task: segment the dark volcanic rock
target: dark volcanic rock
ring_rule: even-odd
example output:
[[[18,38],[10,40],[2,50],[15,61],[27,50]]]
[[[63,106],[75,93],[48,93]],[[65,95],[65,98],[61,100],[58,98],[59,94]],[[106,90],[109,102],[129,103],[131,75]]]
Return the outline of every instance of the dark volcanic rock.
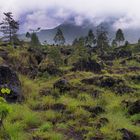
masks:
[[[95,123],[96,128],[99,129],[103,126],[107,124],[109,121],[107,118],[100,118],[97,123]]]
[[[119,58],[131,57],[132,56],[132,52],[127,50],[118,50],[120,51],[116,52],[116,57]]]
[[[99,122],[104,125],[108,123],[110,121],[106,118],[101,118],[100,117]]]
[[[62,54],[67,55],[69,55],[73,52],[72,49],[68,48],[61,48],[61,50],[60,50]]]
[[[140,82],[140,75],[131,75],[129,78],[135,82]]]
[[[96,76],[91,78],[85,79],[83,79],[82,82],[86,84],[92,84],[103,87],[112,87],[116,84],[124,83],[123,82],[123,80],[118,78],[107,76]]]
[[[71,86],[69,82],[65,79],[61,79],[57,81],[56,80],[56,84],[55,82],[53,86],[55,88],[53,89],[58,88],[62,94],[64,92],[66,91],[69,91],[71,88]]]
[[[112,89],[116,94],[123,95],[125,93],[132,93],[135,92],[133,91],[137,89],[135,89],[134,89],[124,84],[120,85],[117,85],[112,88]]]
[[[133,115],[139,113],[140,113],[140,100],[135,101],[137,102],[132,103],[129,107],[128,113],[131,115]]]
[[[38,68],[35,66],[27,66],[29,67],[23,66],[19,66],[17,70],[21,73],[21,74],[26,75],[30,78],[34,79],[37,75],[38,73]]]
[[[59,111],[64,111],[66,109],[66,105],[65,105],[61,103],[57,103],[55,104],[50,108],[53,110],[58,111],[61,112]]]
[[[123,95],[121,94],[133,92],[134,89],[130,88],[132,87],[126,86],[128,85],[124,82],[126,81],[124,80],[119,77],[113,77],[104,75],[102,76],[95,76],[91,78],[83,79],[81,82],[83,83],[92,85],[92,84],[97,86],[109,88],[117,94]]]
[[[130,66],[132,67],[128,67],[129,72],[130,71],[135,71],[133,72],[137,71],[140,71],[140,67],[136,66]]]
[[[88,111],[92,113],[92,117],[95,117],[99,114],[105,112],[105,111],[102,107],[98,106],[94,107],[84,106],[84,108]]]
[[[15,101],[19,99],[20,96],[21,98],[21,84],[19,79],[16,73],[8,67],[6,66],[0,66],[0,96],[4,97],[7,101]],[[8,94],[4,93],[3,94],[1,90],[6,88],[9,89],[11,92]]]
[[[48,64],[45,69],[42,69],[40,66],[39,71],[43,73],[44,72],[46,72],[51,75],[60,75],[61,76],[62,75],[62,71],[56,67],[56,66],[52,64]]]
[[[2,59],[7,59],[8,55],[8,52],[6,50],[2,49],[0,49],[0,57],[4,58]]]
[[[90,138],[90,140],[101,140],[105,139],[101,136],[97,136]]]
[[[132,132],[124,128],[119,131],[123,134],[123,140],[139,140],[140,138],[140,137],[139,137]]]
[[[44,59],[45,55],[41,49],[33,48],[30,47],[28,50],[28,52],[30,52],[36,59],[38,63],[39,65],[40,63],[43,59]]]
[[[115,48],[117,49],[113,52],[109,52],[111,53],[101,55],[100,58],[104,61],[112,61],[117,58],[121,58],[132,57],[132,52],[131,51],[120,48]]]
[[[76,63],[72,66],[74,66],[72,70],[74,71],[78,70],[81,71],[89,71],[97,73],[101,72],[101,70],[103,66],[102,66],[94,60],[89,59],[87,60],[81,59],[83,60],[80,60]]]
[[[115,58],[115,54],[113,53],[108,53],[110,54],[105,54],[100,56],[100,58],[104,61],[113,61]]]

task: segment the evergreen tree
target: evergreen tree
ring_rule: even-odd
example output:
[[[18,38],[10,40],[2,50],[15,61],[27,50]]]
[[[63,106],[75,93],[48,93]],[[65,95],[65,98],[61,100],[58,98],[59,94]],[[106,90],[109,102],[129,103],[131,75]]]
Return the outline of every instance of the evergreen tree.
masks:
[[[92,48],[94,46],[96,42],[95,35],[94,35],[92,30],[89,30],[88,35],[86,38],[85,43],[85,45],[90,45]]]
[[[56,47],[51,47],[48,51],[48,58],[52,60],[56,66],[60,66],[62,64],[61,53],[60,54],[60,49]]]
[[[127,41],[125,41],[125,46],[126,48],[129,44],[129,42]]]
[[[103,53],[105,49],[105,48],[109,46],[108,41],[109,43],[108,38],[108,33],[106,29],[102,26],[98,26],[97,29],[97,45],[100,49],[101,53]]]
[[[124,36],[123,31],[120,29],[118,29],[116,33],[115,41],[116,40],[118,43],[120,47],[122,41],[123,43],[125,39]]]
[[[140,44],[140,37],[138,40],[138,44]]]
[[[76,37],[73,41],[72,45],[74,45],[72,46],[78,45],[78,39]]]
[[[16,22],[13,18],[13,16],[11,12],[7,12],[9,13],[4,13],[4,15],[5,17],[0,25],[1,25],[0,30],[3,34],[4,35],[3,39],[6,41],[7,41],[12,44],[12,42],[13,44],[16,38],[17,40],[17,35],[16,34],[19,29],[19,24],[17,20]]]
[[[58,45],[64,45],[65,41],[65,39],[63,33],[61,29],[58,29],[56,34],[54,38],[54,42]]]
[[[85,37],[80,37],[78,40],[78,44],[81,46],[85,45]]]
[[[28,31],[26,34],[26,38],[31,38],[31,35]]]
[[[34,47],[40,46],[40,42],[38,38],[38,37],[35,32],[31,34],[31,46]]]
[[[112,47],[117,47],[117,43],[115,39],[112,41]]]

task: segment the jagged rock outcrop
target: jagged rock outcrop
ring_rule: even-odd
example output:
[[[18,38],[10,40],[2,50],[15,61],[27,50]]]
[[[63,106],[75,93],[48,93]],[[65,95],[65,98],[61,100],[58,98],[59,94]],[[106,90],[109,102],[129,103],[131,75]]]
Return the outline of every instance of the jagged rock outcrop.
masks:
[[[11,102],[16,101],[21,97],[21,83],[16,73],[11,69],[7,66],[0,66],[0,96],[4,97],[6,100]]]

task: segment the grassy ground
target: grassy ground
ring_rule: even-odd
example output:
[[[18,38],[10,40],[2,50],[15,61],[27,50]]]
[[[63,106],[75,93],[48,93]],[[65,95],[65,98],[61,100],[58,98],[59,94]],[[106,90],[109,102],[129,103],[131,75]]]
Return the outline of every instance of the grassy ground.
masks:
[[[87,91],[80,91],[75,89],[71,91],[60,93],[58,89],[53,89],[53,84],[62,76],[50,76],[46,78],[39,77],[33,80],[24,75],[19,74],[22,85],[24,100],[23,102],[10,104],[10,112],[4,121],[4,125],[6,133],[10,136],[11,140],[83,140],[91,140],[94,136],[102,137],[106,140],[122,140],[122,134],[119,129],[125,128],[137,135],[140,136],[140,126],[134,125],[134,121],[135,121],[140,119],[140,114],[131,115],[133,116],[128,115],[128,108],[123,105],[122,103],[124,100],[133,102],[140,99],[140,82],[137,82],[128,80],[131,75],[140,75],[140,72],[134,73],[136,72],[120,73],[122,74],[115,73],[116,68],[126,68],[129,66],[139,66],[140,64],[134,60],[132,61],[127,61],[127,65],[125,67],[119,63],[122,59],[113,61],[114,65],[110,68],[115,72],[111,75],[107,70],[103,70],[100,75],[107,75],[113,77],[118,76],[124,79],[128,86],[138,89],[133,93],[128,93],[121,95],[117,95],[113,90],[95,85],[87,85],[81,82],[82,79],[89,78],[99,75],[91,72],[80,71],[74,72],[70,71],[71,66],[61,66],[60,69],[66,71],[63,75],[69,82],[73,87],[78,87],[90,89],[94,91],[99,91],[100,95],[96,98],[92,96],[91,92]],[[95,115],[84,107],[94,107],[99,106],[105,111],[96,115]],[[57,104],[65,106],[64,110],[52,108]],[[20,54],[12,51],[11,52],[10,57],[16,57]],[[45,95],[41,94],[41,90],[47,90],[49,94]],[[103,124],[100,123],[101,118],[106,118],[107,122]],[[3,130],[1,130],[1,139],[3,139]]]

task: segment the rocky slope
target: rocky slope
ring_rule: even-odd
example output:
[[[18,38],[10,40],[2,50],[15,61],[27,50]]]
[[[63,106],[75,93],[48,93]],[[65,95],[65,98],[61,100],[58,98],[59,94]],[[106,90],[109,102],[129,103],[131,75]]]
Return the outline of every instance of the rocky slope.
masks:
[[[79,46],[67,46],[61,47],[57,46],[42,46],[42,49],[38,48],[29,48],[28,44],[24,44],[22,48],[2,47],[0,49],[0,62],[1,66],[7,66],[13,71],[17,73],[21,83],[22,94],[20,102],[16,101],[12,104],[9,102],[8,104],[11,110],[4,122],[4,129],[1,127],[0,134],[0,139],[5,140],[7,134],[10,140],[139,140],[140,138],[140,69],[140,52],[139,45],[130,45],[126,47],[116,48],[110,48],[108,51],[101,55],[98,49],[86,48]],[[16,82],[16,78],[13,77],[12,82]],[[1,69],[0,74],[2,74]]]

